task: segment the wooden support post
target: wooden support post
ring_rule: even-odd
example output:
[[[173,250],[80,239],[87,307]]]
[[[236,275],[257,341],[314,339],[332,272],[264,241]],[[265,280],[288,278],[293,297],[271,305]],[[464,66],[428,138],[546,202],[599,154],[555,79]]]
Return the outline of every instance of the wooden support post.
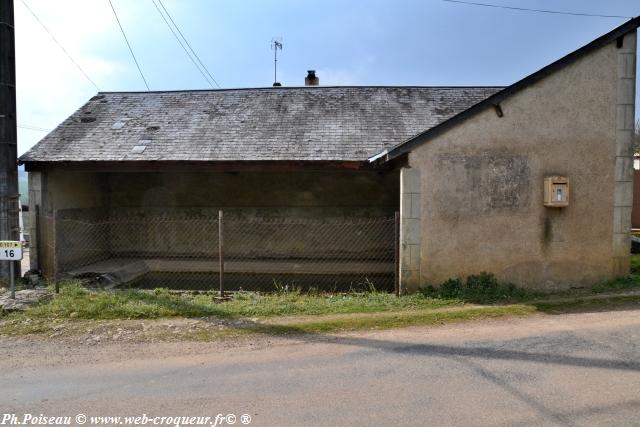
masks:
[[[19,211],[13,205],[18,198],[17,136],[16,121],[16,93],[14,13],[13,0],[0,0],[0,240],[19,241]],[[0,263],[0,279],[8,284],[10,280],[10,269],[8,263]]]

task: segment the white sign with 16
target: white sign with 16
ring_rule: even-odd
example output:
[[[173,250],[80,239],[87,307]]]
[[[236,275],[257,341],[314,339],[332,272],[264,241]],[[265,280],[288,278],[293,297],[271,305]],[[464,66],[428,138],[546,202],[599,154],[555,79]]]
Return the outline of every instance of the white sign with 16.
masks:
[[[4,260],[17,261],[21,260],[23,257],[22,243],[18,241],[0,241],[0,260]]]

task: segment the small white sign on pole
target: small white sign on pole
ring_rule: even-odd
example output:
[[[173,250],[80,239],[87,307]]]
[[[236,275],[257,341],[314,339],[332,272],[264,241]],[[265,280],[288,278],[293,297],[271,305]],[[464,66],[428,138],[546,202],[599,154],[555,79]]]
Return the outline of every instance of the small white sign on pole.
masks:
[[[23,254],[22,243],[18,241],[0,241],[0,260],[18,261],[23,259]]]

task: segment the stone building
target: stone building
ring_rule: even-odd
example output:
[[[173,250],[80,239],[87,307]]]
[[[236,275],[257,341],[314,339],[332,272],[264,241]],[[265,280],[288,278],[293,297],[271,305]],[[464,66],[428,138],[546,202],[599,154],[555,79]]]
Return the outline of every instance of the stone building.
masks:
[[[530,287],[555,287],[593,283],[629,273],[629,233],[633,190],[631,140],[634,125],[636,33],[640,21],[637,17],[509,87],[290,87],[196,91],[99,93],[19,159],[29,172],[29,196],[32,219],[32,267],[46,270],[52,265],[47,224],[34,216],[85,219],[134,215],[152,217],[157,214],[212,215],[220,209],[247,217],[361,218],[400,215],[399,259],[401,284],[405,291],[482,271],[493,272],[499,279]]]

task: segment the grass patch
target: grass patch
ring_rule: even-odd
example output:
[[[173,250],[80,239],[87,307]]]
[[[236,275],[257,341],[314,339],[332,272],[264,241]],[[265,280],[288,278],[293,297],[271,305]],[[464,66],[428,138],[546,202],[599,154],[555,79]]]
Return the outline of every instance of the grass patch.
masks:
[[[370,329],[386,329],[422,325],[431,325],[462,322],[472,320],[510,316],[522,316],[536,313],[536,307],[518,304],[514,305],[487,307],[464,307],[448,309],[422,310],[399,312],[391,312],[371,313],[361,316],[344,316],[325,319],[320,318],[283,324],[259,324],[249,327],[250,330],[261,333],[279,334],[284,333],[316,333]]]
[[[427,288],[418,293],[396,297],[391,294],[377,292],[333,294],[315,292],[285,291],[266,294],[242,292],[236,294],[229,300],[221,301],[215,293],[174,293],[165,289],[91,292],[72,282],[61,286],[61,293],[20,313],[0,314],[0,334],[44,334],[52,331],[53,326],[66,322],[72,329],[103,321],[116,321],[128,319],[190,318],[223,319],[226,323],[227,331],[199,330],[194,333],[204,339],[227,335],[251,333],[318,333],[331,331],[397,327],[455,322],[512,315],[519,316],[539,312],[551,314],[636,306],[640,304],[640,296],[618,296],[606,298],[595,298],[598,294],[622,292],[640,288],[640,275],[634,274],[622,279],[601,284],[592,288],[551,292],[527,291],[508,284],[500,284],[491,274],[484,273],[468,277],[465,281],[453,278],[438,288]],[[640,264],[640,256],[633,261]]]
[[[640,304],[640,296],[621,296],[602,299],[579,298],[568,302],[540,302],[525,304],[514,304],[487,306],[477,306],[469,305],[432,309],[425,309],[395,312],[386,312],[351,314],[332,316],[312,316],[302,319],[283,319],[276,323],[272,323],[268,320],[264,323],[255,323],[239,327],[236,331],[240,334],[248,332],[274,335],[289,334],[307,334],[374,329],[387,329],[414,326],[423,326],[465,322],[475,320],[508,317],[517,317],[528,316],[538,313],[557,314],[616,310],[630,308],[637,308]]]
[[[596,299],[590,298],[580,298],[570,301],[542,301],[532,304],[537,311],[549,314],[559,314],[602,311],[619,310],[630,308],[636,308],[640,303],[640,295],[630,295],[628,296],[614,296],[607,298],[600,298]]]
[[[450,306],[461,305],[462,301],[455,299],[432,298],[419,294],[406,295],[398,298],[390,294],[378,292],[351,294],[310,294],[299,292],[286,292],[269,294],[243,293],[235,294],[231,300],[220,302],[215,293],[196,294],[184,293],[173,293],[163,289],[152,291],[131,290],[112,292],[90,292],[75,284],[68,284],[61,287],[61,293],[50,300],[30,308],[22,314],[30,318],[45,319],[73,318],[98,320],[117,319],[150,319],[168,317],[202,317],[215,316],[223,318],[266,317],[298,315],[313,315],[347,313],[360,313],[416,309],[431,309]]]
[[[304,316],[361,313],[394,312],[428,310],[472,304],[515,304],[547,299],[580,297],[601,293],[640,289],[640,275],[634,275],[621,279],[604,283],[588,289],[549,292],[531,291],[520,289],[508,284],[499,284],[491,274],[483,273],[468,277],[466,281],[450,279],[438,288],[426,288],[414,294],[397,297],[391,294],[379,292],[332,294],[327,293],[279,292],[266,294],[242,292],[235,294],[230,300],[220,301],[215,293],[174,293],[164,289],[157,289],[153,291],[133,290],[110,292],[94,292],[86,290],[77,284],[69,283],[61,287],[61,293],[19,314],[12,314],[8,316],[23,316],[34,319],[74,319],[97,320],[122,319],[150,319],[174,317],[198,318],[214,316],[227,319],[252,318],[267,318],[285,316]]]
[[[314,334],[348,331],[435,325],[505,317],[519,317],[532,315],[537,313],[556,314],[618,310],[640,307],[640,296],[620,296],[602,299],[582,298],[570,301],[553,301],[524,304],[513,304],[486,306],[467,305],[441,308],[383,312],[309,316],[303,317],[285,317],[251,321],[245,320],[221,330],[211,327],[202,327],[177,334],[171,329],[154,328],[147,333],[143,333],[136,338],[136,342],[157,341],[207,341],[245,336],[253,334],[279,335]],[[105,337],[105,330],[111,330],[107,337],[117,328],[123,327],[122,321],[112,320],[89,320],[33,319],[22,316],[0,322],[0,334],[14,336],[19,335],[44,334],[59,331],[58,327],[64,324],[64,336],[70,337],[84,335],[94,329]],[[201,320],[199,325],[207,325],[207,320]]]
[[[105,292],[94,292],[88,291],[76,284],[69,284],[61,287],[61,292],[49,301],[37,305],[26,310],[23,314],[31,318],[46,318],[50,319],[63,318],[92,319],[137,319],[171,317],[179,316],[183,317],[226,316],[215,304],[206,304],[187,300],[162,290],[153,293],[139,291]]]
[[[386,311],[426,309],[432,309],[464,304],[461,300],[453,298],[434,298],[419,294],[405,295],[398,297],[388,293],[378,292],[338,294],[309,294],[298,292],[291,292],[287,293],[263,294],[238,294],[230,301],[219,305],[222,309],[231,314],[246,317],[266,317],[296,315],[319,315],[349,313],[368,313]]]

